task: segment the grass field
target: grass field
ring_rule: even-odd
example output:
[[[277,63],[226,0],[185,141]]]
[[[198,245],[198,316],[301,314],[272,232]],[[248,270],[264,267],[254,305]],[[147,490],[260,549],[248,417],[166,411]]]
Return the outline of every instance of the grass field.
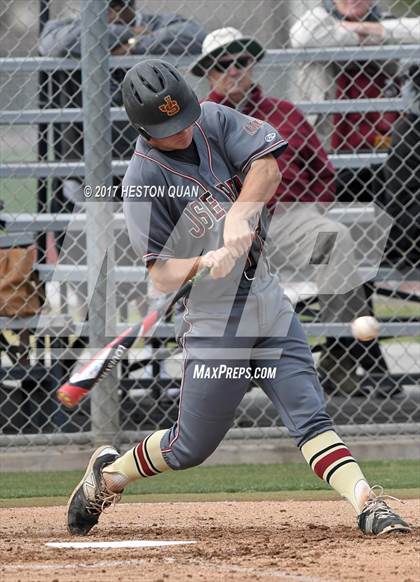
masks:
[[[10,178],[2,179],[2,189],[0,197],[4,203],[4,211],[10,213],[22,213],[27,212],[31,213],[36,212],[36,180],[31,178],[15,180]]]
[[[182,500],[199,500],[210,499],[214,500],[254,498],[266,499],[275,497],[275,493],[284,493],[280,497],[285,498],[293,492],[293,497],[303,498],[311,497],[322,498],[331,490],[325,483],[313,475],[305,463],[290,463],[288,464],[215,466],[195,468],[180,472],[163,474],[151,479],[137,481],[126,489],[125,500],[134,495],[136,501],[146,496],[151,500],[173,500],[180,496]],[[5,473],[0,475],[0,505],[6,507],[13,500],[22,500],[19,506],[31,499],[30,505],[42,504],[44,500],[57,498],[57,502],[62,502],[82,476],[82,471],[65,471],[67,472]],[[420,496],[420,467],[417,461],[365,462],[362,467],[371,484],[380,483],[387,491],[406,490],[409,495]]]

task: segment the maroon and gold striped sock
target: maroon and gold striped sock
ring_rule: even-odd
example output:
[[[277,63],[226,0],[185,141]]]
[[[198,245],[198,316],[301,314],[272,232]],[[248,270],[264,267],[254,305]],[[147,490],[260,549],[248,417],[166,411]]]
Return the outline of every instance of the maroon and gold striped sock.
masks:
[[[121,491],[129,483],[140,478],[145,478],[153,476],[166,471],[171,470],[164,459],[161,451],[160,444],[162,437],[167,431],[161,430],[153,433],[133,448],[128,451],[114,462],[103,469],[103,474],[106,485],[113,491]]]
[[[301,448],[301,452],[311,468],[318,477],[325,481],[341,495],[349,500],[358,514],[361,512],[369,493],[370,488],[359,466],[346,446],[340,438],[334,431],[330,430],[315,437],[304,444]]]

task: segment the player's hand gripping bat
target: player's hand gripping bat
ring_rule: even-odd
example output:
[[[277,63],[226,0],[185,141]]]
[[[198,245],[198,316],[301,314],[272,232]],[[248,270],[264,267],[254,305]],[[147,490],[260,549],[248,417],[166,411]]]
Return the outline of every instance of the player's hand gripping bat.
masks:
[[[82,369],[71,376],[68,382],[61,386],[57,391],[57,397],[67,408],[73,408],[77,406],[84,396],[88,394],[91,389],[116,366],[129,348],[139,339],[158,326],[161,321],[165,319],[172,310],[177,301],[188,294],[194,284],[201,280],[209,273],[210,269],[206,267],[202,269],[194,276],[181,286],[169,303],[165,303],[152,312],[140,323],[130,327],[100,350]]]

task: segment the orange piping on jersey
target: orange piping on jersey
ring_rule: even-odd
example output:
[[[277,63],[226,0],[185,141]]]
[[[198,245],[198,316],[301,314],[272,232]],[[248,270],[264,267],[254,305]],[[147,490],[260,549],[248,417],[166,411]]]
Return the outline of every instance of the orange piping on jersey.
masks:
[[[258,159],[259,157],[263,157],[263,155],[278,148],[278,146],[282,144],[286,144],[287,146],[287,141],[286,141],[282,139],[272,144],[263,150],[256,153],[252,155],[244,165],[241,171],[245,171],[245,169],[254,159],[252,158]]]

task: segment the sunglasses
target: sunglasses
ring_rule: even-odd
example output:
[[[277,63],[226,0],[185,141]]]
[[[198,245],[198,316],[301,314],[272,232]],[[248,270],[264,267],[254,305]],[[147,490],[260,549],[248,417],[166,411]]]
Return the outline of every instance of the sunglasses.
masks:
[[[232,59],[226,59],[218,61],[214,63],[213,68],[220,72],[225,72],[229,70],[233,66],[238,69],[243,69],[250,65],[252,60],[250,57],[245,56],[239,57]]]

